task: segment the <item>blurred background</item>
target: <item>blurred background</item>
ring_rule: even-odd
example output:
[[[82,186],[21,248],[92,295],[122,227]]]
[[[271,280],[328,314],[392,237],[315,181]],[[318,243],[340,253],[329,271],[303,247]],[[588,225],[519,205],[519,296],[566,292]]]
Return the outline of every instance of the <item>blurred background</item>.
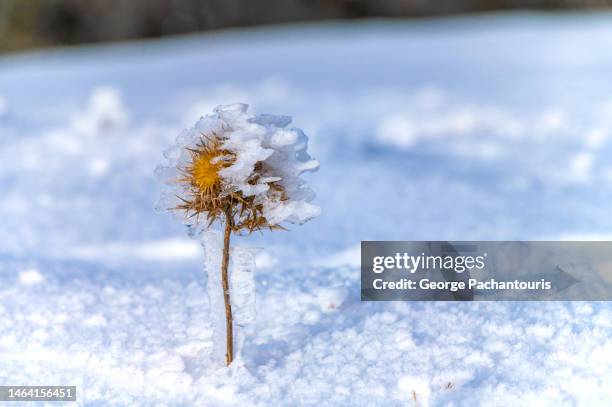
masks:
[[[417,0],[206,0],[119,0],[110,2],[105,0],[0,0],[0,53],[30,48],[147,38],[233,27],[338,19],[355,19],[373,17],[402,18],[412,18],[517,9],[526,10],[601,9],[611,6],[612,0],[441,0],[437,1]]]

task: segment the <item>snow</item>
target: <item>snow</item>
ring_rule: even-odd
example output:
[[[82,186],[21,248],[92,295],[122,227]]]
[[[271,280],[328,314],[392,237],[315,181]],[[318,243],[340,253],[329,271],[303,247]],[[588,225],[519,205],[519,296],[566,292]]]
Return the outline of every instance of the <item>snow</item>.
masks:
[[[91,135],[116,127],[125,126],[128,121],[127,113],[122,101],[120,93],[116,88],[109,86],[93,88],[86,110],[73,118],[73,127],[78,132]]]
[[[0,116],[0,189],[0,379],[3,383],[76,385],[80,405],[378,405],[395,406],[418,405],[611,405],[612,309],[608,303],[362,303],[359,299],[359,240],[424,239],[608,239],[612,234],[611,96],[608,84],[612,61],[607,46],[612,38],[609,15],[516,15],[417,22],[327,24],[230,32],[143,43],[40,52],[0,58],[0,93],[7,108]],[[245,324],[240,363],[231,369],[215,369],[211,360],[214,338],[204,269],[207,257],[198,243],[186,237],[184,227],[153,208],[161,189],[152,170],[178,133],[218,105],[246,102],[259,112],[290,114],[309,137],[309,150],[321,163],[321,171],[303,176],[318,194],[313,203],[323,208],[319,218],[287,232],[266,232],[235,238],[236,246],[263,248],[255,257],[256,321]],[[249,296],[240,298],[251,312]]]
[[[399,390],[403,393],[410,396],[408,398],[416,405],[425,407],[429,406],[429,401],[430,391],[429,384],[427,380],[423,378],[408,376],[402,376],[398,381],[397,385]],[[422,403],[418,400],[423,400],[424,403]],[[421,398],[417,397],[417,393]]]
[[[44,281],[44,276],[39,272],[35,269],[27,269],[19,272],[19,280],[21,284],[29,285],[38,284]]]
[[[6,99],[1,95],[0,96],[0,118],[5,115],[7,114],[8,108],[8,103]]]
[[[84,246],[76,245],[68,251],[57,255],[57,257],[64,258],[69,258],[101,262],[133,260],[148,262],[180,260],[189,260],[198,259],[201,254],[201,249],[197,243],[187,238],[172,238],[156,240],[128,242],[130,241],[118,241],[107,244]]]

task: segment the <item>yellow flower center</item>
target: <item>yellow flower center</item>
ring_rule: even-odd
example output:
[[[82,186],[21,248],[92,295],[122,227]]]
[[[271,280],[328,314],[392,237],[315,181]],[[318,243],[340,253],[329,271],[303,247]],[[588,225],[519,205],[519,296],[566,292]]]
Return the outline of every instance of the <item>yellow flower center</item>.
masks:
[[[221,179],[218,171],[223,167],[221,159],[214,163],[210,161],[217,157],[211,152],[202,151],[195,157],[191,168],[192,184],[201,190],[205,191],[213,188]]]

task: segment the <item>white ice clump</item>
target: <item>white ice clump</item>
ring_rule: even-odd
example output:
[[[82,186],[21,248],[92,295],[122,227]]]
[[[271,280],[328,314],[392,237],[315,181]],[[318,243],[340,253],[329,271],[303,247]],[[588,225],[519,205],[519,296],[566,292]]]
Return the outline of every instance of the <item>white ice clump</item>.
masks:
[[[237,246],[232,249],[230,256],[229,274],[232,309],[234,322],[239,326],[243,326],[254,321],[256,316],[255,301],[255,285],[254,278],[256,249],[245,247]]]
[[[245,247],[236,246],[231,250],[229,268],[229,281],[231,297],[232,313],[234,325],[234,353],[235,363],[241,363],[241,351],[243,347],[245,336],[244,328],[249,324],[255,321],[256,314],[255,295],[255,282],[254,278],[256,249]],[[220,274],[219,269],[216,273]]]
[[[86,110],[73,118],[73,124],[74,129],[84,134],[93,135],[101,131],[124,126],[128,123],[128,117],[127,110],[124,105],[119,90],[114,87],[108,86],[94,88],[90,97]]]
[[[226,328],[225,309],[221,275],[221,266],[223,246],[223,238],[220,232],[212,230],[202,234],[202,243],[205,253],[205,269],[207,276],[207,290],[209,301],[209,319],[212,331],[212,350],[210,357],[212,364],[219,366],[225,365],[226,341]]]
[[[191,128],[180,133],[174,145],[163,154],[169,160],[166,166],[158,167],[157,173],[173,190],[163,195],[159,208],[164,209],[175,207],[177,203],[176,196],[183,196],[182,186],[175,182],[180,177],[178,168],[185,168],[190,162],[189,148],[195,148],[202,141],[202,137],[214,135],[222,137],[223,142],[222,147],[236,155],[233,164],[219,171],[224,187],[247,196],[255,196],[255,204],[261,204],[263,208],[263,215],[270,224],[278,225],[283,222],[302,224],[320,213],[320,208],[311,203],[315,195],[300,176],[304,173],[317,170],[320,164],[308,155],[307,150],[308,138],[299,128],[286,128],[292,122],[289,116],[263,115],[255,115],[248,112],[248,105],[238,103],[215,108],[214,114],[203,117]],[[260,162],[266,169],[264,176],[254,177],[255,165]],[[282,187],[283,193],[269,186],[273,182]]]
[[[241,349],[244,341],[243,327],[254,321],[256,312],[255,305],[255,288],[254,277],[256,249],[244,247],[235,247],[230,251],[229,276],[234,334],[234,357],[236,361],[240,360]],[[202,242],[205,252],[205,270],[207,274],[207,289],[210,306],[209,310],[213,345],[210,360],[214,366],[224,366],[226,347],[226,320],[221,275],[221,265],[223,246],[223,237],[221,233],[215,230],[210,230],[202,234]]]

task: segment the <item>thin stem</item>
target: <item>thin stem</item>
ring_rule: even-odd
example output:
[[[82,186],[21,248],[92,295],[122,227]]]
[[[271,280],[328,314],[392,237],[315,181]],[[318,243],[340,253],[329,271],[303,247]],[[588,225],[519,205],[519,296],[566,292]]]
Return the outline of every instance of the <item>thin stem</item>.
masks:
[[[226,211],[226,217],[223,252],[221,273],[224,296],[226,320],[226,363],[229,367],[233,360],[233,322],[229,286],[228,271],[230,251],[230,239],[232,228],[232,222],[231,209]]]

